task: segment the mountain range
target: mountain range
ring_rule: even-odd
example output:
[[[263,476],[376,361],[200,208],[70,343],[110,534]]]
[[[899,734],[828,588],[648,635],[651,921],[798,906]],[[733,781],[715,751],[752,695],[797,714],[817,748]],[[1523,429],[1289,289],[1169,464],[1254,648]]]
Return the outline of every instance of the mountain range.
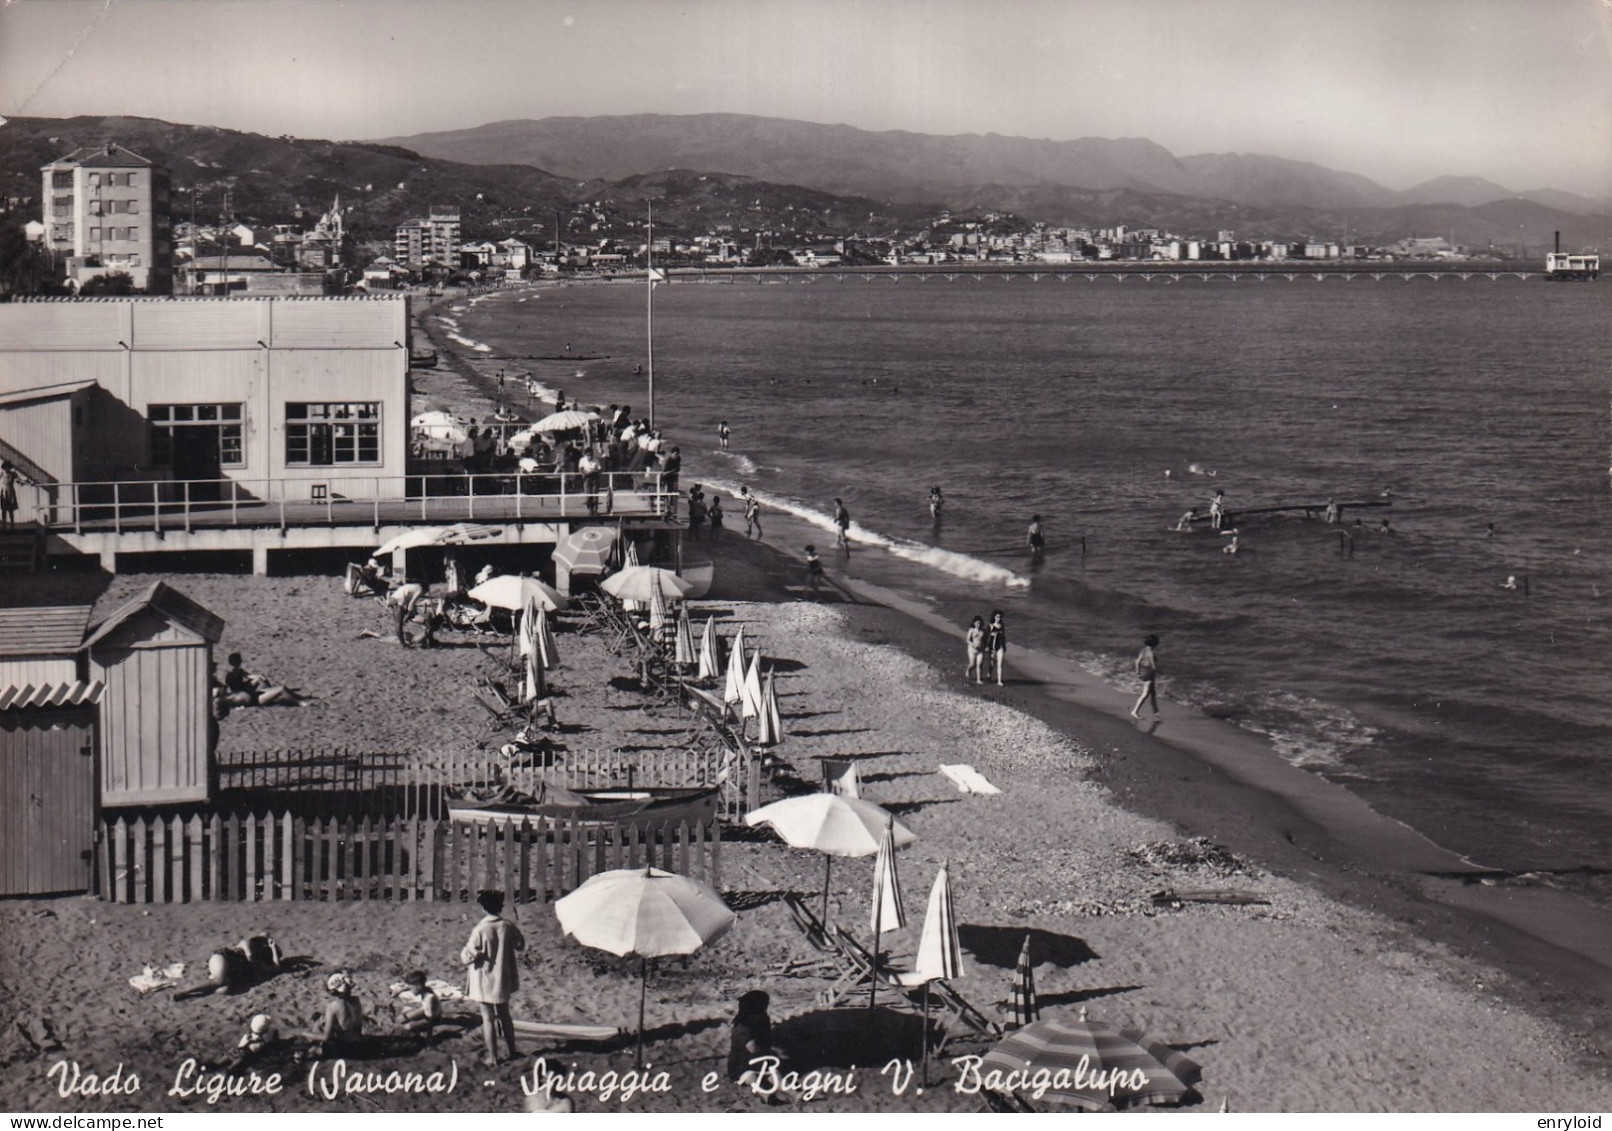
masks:
[[[0,127],[0,196],[37,216],[40,167],[79,146],[114,140],[172,170],[174,216],[214,222],[224,214],[257,223],[308,222],[339,196],[351,231],[387,243],[395,225],[436,205],[459,205],[466,239],[518,235],[547,243],[559,221],[568,241],[641,237],[646,200],[653,200],[657,230],[673,234],[770,232],[806,239],[917,233],[945,210],[961,216],[995,212],[1055,226],[1161,228],[1204,237],[1229,228],[1240,238],[1307,238],[1382,243],[1413,235],[1453,235],[1461,244],[1535,255],[1561,230],[1565,247],[1612,246],[1612,205],[1546,189],[1517,195],[1481,179],[1446,177],[1397,193],[1355,174],[1273,157],[1223,154],[1180,158],[1141,138],[1060,142],[994,136],[939,137],[733,115],[642,115],[510,122],[409,138],[349,142],[279,137],[136,117],[14,118]]]

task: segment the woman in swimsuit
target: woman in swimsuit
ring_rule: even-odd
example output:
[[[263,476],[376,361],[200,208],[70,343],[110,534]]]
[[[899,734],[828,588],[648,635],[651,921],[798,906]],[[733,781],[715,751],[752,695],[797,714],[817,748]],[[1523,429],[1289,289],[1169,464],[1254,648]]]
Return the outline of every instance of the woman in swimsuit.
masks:
[[[1134,663],[1135,671],[1142,683],[1142,690],[1131,712],[1132,717],[1140,718],[1139,711],[1144,703],[1150,704],[1154,716],[1159,714],[1156,696],[1157,661],[1154,650],[1160,642],[1156,635],[1148,635]]]
[[[965,671],[965,680],[971,676],[979,683],[983,684],[984,648],[986,635],[982,617],[975,615],[966,635],[966,649],[967,665]]]
[[[1005,662],[1006,636],[1003,614],[999,609],[992,613],[990,624],[986,632],[985,650],[993,661],[997,685],[1002,687]]]
[[[1041,515],[1032,515],[1027,534],[1027,543],[1033,556],[1038,556],[1044,551],[1044,539],[1041,528]]]

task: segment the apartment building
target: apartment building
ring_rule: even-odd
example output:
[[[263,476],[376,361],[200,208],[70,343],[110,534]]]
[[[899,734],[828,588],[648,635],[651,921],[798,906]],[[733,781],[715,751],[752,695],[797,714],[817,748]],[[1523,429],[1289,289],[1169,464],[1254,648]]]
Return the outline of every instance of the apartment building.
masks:
[[[64,262],[67,279],[77,287],[98,276],[120,272],[128,273],[137,289],[150,294],[169,294],[172,288],[172,252],[169,228],[169,177],[166,169],[114,142],[81,148],[42,167],[42,199],[45,248]]]

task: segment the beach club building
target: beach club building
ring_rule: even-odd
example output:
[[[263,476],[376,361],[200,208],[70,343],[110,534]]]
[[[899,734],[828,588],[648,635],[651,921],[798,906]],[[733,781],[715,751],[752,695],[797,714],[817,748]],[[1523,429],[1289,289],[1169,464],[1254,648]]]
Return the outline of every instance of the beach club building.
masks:
[[[40,517],[53,525],[94,503],[115,516],[132,498],[177,505],[205,500],[318,502],[335,497],[402,498],[409,438],[408,370],[409,316],[407,298],[397,297],[120,298],[43,300],[0,304],[0,452],[48,491],[21,491],[19,520],[30,521],[35,503],[62,511]]]

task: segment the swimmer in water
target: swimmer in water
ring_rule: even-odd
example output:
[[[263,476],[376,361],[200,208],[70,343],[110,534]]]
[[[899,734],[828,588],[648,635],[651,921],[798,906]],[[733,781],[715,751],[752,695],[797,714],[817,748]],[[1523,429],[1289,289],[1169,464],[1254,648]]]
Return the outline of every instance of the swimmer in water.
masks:
[[[1515,590],[1519,588],[1516,575],[1509,575],[1505,582],[1500,587],[1507,590]]]
[[[1226,545],[1222,547],[1222,553],[1234,555],[1239,552],[1239,539],[1237,530],[1234,528],[1228,531],[1221,532],[1230,536],[1230,540]]]
[[[928,504],[933,520],[938,524],[944,501],[941,490],[937,484],[931,487],[928,498]]]
[[[1180,518],[1174,528],[1175,531],[1180,532],[1190,531],[1192,523],[1197,517],[1197,506],[1192,506]]]

